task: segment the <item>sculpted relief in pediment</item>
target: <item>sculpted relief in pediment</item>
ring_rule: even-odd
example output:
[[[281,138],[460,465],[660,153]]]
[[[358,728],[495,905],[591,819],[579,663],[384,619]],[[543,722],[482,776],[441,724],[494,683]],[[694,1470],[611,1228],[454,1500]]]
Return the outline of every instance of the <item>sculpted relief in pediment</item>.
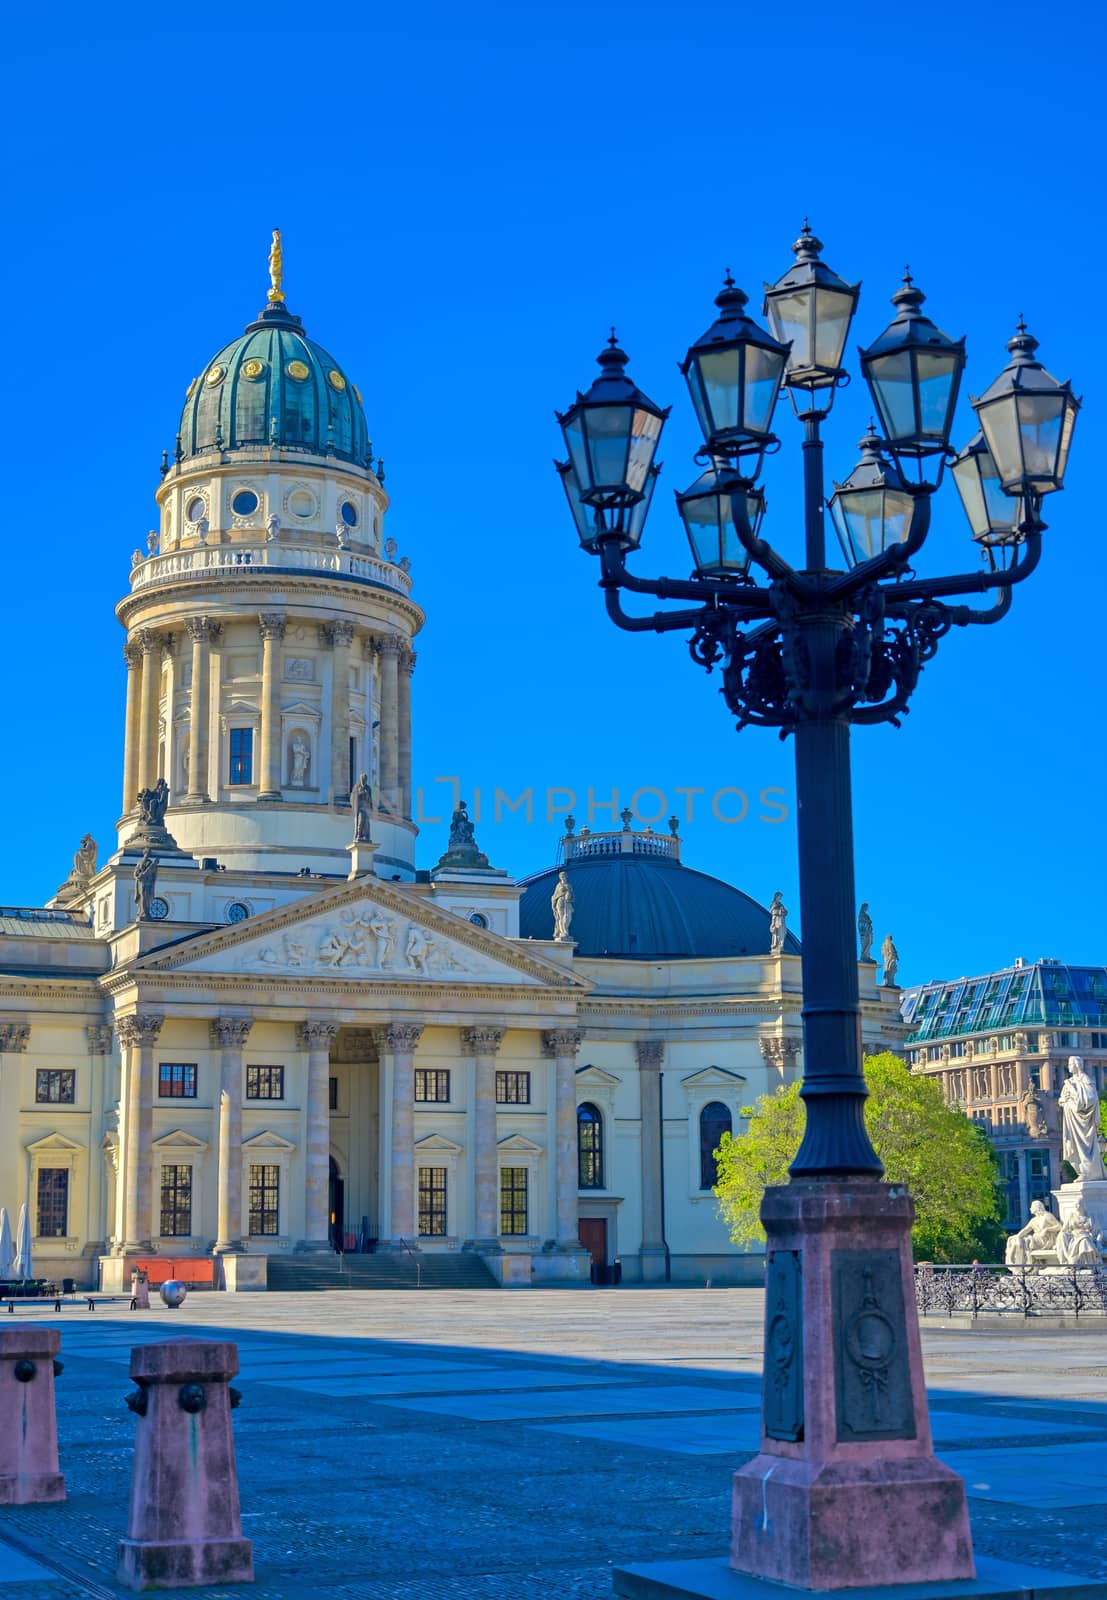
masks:
[[[415,923],[371,905],[343,908],[333,921],[291,929],[260,945],[248,958],[248,964],[263,969],[290,969],[339,975],[374,972],[423,977],[447,977],[458,974],[480,975],[493,969],[479,953],[456,946]]]

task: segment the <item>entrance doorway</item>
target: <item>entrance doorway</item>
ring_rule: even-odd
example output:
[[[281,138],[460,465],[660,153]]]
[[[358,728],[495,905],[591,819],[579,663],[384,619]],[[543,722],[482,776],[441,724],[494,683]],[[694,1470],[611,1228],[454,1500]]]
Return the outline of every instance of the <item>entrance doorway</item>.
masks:
[[[329,1160],[329,1235],[332,1247],[340,1253],[344,1247],[344,1182],[333,1155]]]
[[[579,1218],[579,1236],[581,1244],[590,1253],[593,1265],[605,1266],[608,1260],[607,1245],[607,1220],[603,1218]]]

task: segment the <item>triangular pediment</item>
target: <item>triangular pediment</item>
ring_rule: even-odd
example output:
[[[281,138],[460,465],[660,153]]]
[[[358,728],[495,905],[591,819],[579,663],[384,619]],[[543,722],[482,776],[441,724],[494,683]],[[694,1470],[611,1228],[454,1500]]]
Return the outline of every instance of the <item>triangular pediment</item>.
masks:
[[[414,1142],[414,1150],[418,1153],[424,1155],[436,1154],[449,1155],[462,1155],[462,1147],[440,1133],[434,1133]]]
[[[181,1129],[176,1129],[152,1141],[152,1149],[187,1149],[196,1153],[206,1151],[209,1147],[207,1142]]]
[[[498,1151],[503,1154],[538,1155],[542,1153],[542,1147],[523,1135],[518,1133],[507,1136],[497,1142]]]
[[[282,714],[286,717],[309,717],[318,720],[322,717],[318,704],[298,700],[282,705]]]
[[[578,1088],[613,1089],[621,1083],[621,1079],[602,1068],[594,1065],[586,1065],[575,1070]]]
[[[54,1132],[28,1144],[25,1148],[27,1152],[36,1155],[60,1154],[70,1155],[84,1151],[84,1146],[57,1132]]]
[[[240,923],[203,933],[143,956],[134,963],[133,971],[230,974],[261,982],[308,978],[344,983],[523,986],[586,992],[592,985],[563,966],[528,950],[525,944],[479,928],[430,903],[425,897],[368,875],[324,889]]]
[[[715,1066],[709,1066],[681,1079],[681,1083],[687,1089],[716,1088],[736,1090],[747,1081],[743,1075]]]
[[[242,1142],[242,1152],[258,1153],[262,1151],[271,1151],[290,1152],[296,1149],[294,1144],[271,1130],[265,1130]]]

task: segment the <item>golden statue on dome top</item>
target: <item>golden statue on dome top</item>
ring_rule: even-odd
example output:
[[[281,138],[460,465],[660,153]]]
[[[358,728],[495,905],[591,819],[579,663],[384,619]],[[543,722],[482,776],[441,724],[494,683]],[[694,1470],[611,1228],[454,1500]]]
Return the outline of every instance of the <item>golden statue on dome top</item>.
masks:
[[[275,228],[272,233],[272,242],[268,262],[271,285],[267,297],[270,304],[283,304],[285,297],[282,287],[283,277],[283,260],[280,228]]]

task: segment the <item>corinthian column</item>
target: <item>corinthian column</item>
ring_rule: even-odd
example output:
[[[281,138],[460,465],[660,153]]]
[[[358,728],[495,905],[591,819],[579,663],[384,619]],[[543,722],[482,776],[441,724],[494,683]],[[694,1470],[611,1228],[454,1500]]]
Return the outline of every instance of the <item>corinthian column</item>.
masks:
[[[125,1107],[123,1163],[121,1177],[124,1194],[123,1240],[118,1249],[121,1254],[151,1249],[153,1066],[153,1053],[164,1020],[160,1016],[135,1015],[119,1019],[116,1030],[125,1053],[123,1095]]]
[[[321,641],[332,650],[332,672],[330,718],[331,732],[330,801],[333,806],[348,807],[351,787],[349,749],[350,726],[349,655],[354,633],[353,623],[333,622],[320,625]]]
[[[213,1018],[209,1025],[211,1047],[221,1052],[221,1083],[218,1164],[218,1208],[217,1237],[214,1249],[217,1254],[240,1253],[245,1249],[242,1236],[242,1154],[243,1050],[252,1026],[252,1019],[240,1017]]]
[[[260,741],[260,777],[259,800],[279,800],[281,779],[280,672],[280,643],[285,633],[285,619],[280,613],[266,612],[259,616],[259,629],[263,645]]]
[[[475,1199],[475,1235],[463,1247],[487,1253],[499,1252],[499,1184],[497,1142],[497,1106],[495,1088],[495,1059],[506,1030],[495,1027],[471,1027],[463,1030],[462,1037],[466,1051],[473,1056],[475,1065],[474,1125],[472,1130],[473,1172]]]
[[[140,634],[143,657],[139,738],[138,789],[155,786],[158,778],[158,740],[161,687],[161,658],[166,636],[154,630],[146,629]]]
[[[575,1070],[576,1057],[582,1037],[581,1030],[566,1028],[544,1032],[542,1036],[543,1055],[555,1062],[555,1105],[550,1146],[555,1153],[551,1168],[556,1248],[563,1250],[580,1250],[578,1231],[578,1166]]]
[[[390,1171],[390,1213],[388,1233],[392,1248],[417,1248],[417,1226],[414,1164],[414,1052],[423,1032],[422,1024],[394,1023],[378,1029],[378,1047],[391,1056],[392,1099],[391,1110],[391,1139],[388,1147],[382,1149],[382,1170]]]
[[[398,813],[405,818],[411,818],[413,791],[411,701],[412,676],[417,659],[415,651],[406,650],[401,653],[399,660],[398,685],[399,693],[398,722]]]
[[[383,635],[376,640],[381,664],[381,688],[380,737],[381,769],[380,786],[382,793],[381,809],[385,809],[394,814],[398,813],[399,763],[399,662],[405,643],[396,635]]]
[[[219,635],[220,625],[203,616],[187,619],[186,625],[192,641],[189,743],[189,780],[187,804],[203,804],[209,801],[209,781],[210,663],[211,645]]]
[[[642,1238],[640,1248],[641,1274],[643,1281],[656,1281],[663,1278],[667,1253],[662,1221],[662,1183],[661,1140],[663,1132],[660,1077],[664,1054],[663,1041],[643,1040],[636,1043],[640,1094],[640,1141]]]
[[[138,780],[142,672],[143,652],[139,642],[128,641],[124,648],[124,656],[127,668],[123,792],[122,814],[127,815],[135,809],[137,793],[141,786]]]
[[[308,1052],[308,1077],[305,1120],[305,1152],[304,1159],[305,1215],[304,1236],[295,1247],[299,1251],[325,1251],[332,1248],[329,1231],[330,1127],[329,1083],[330,1071],[330,1049],[338,1031],[338,1025],[330,1021],[313,1019],[298,1024],[299,1045]]]

